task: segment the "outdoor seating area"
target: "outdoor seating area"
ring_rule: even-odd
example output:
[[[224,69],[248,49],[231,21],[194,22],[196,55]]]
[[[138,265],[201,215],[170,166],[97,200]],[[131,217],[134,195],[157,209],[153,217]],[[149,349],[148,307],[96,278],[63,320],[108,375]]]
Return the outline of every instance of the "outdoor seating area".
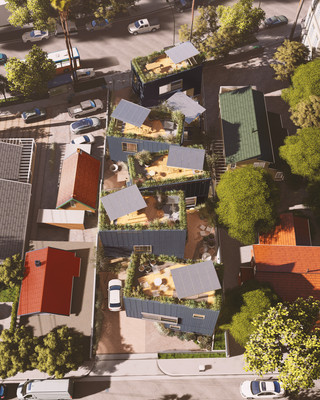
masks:
[[[145,196],[144,199],[147,205],[144,209],[138,210],[131,213],[118,218],[115,223],[118,225],[123,224],[121,225],[130,224],[128,225],[137,224],[141,224],[145,225],[152,221],[157,219],[159,220],[164,217],[164,211],[161,209],[157,209],[156,205],[158,200],[153,196]]]
[[[115,162],[109,159],[105,162],[104,179],[103,187],[106,191],[115,189],[119,189],[126,186],[126,183],[129,179],[129,175],[128,168],[126,163],[121,161]]]
[[[187,61],[183,61],[179,63],[175,64],[166,54],[161,54],[156,60],[152,62],[145,65],[145,69],[147,73],[161,74],[172,73],[172,72],[180,70],[181,68],[185,68],[189,67]]]
[[[123,135],[125,136],[129,134],[133,134],[145,137],[153,138],[154,139],[160,137],[167,138],[168,134],[172,134],[173,130],[165,130],[163,123],[159,120],[151,120],[147,118],[145,122],[139,127],[129,123],[124,123],[122,130]]]

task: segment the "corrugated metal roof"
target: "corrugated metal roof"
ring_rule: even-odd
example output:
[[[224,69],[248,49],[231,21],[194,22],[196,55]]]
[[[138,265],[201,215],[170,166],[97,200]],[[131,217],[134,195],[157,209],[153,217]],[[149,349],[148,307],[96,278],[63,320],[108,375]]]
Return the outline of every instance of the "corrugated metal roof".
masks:
[[[196,295],[215,290],[220,289],[221,287],[215,268],[212,261],[207,261],[198,263],[179,268],[171,269],[171,271],[178,298],[184,298]]]
[[[0,141],[0,178],[5,179],[13,180],[17,181],[19,178],[19,171],[22,154],[23,149],[21,145],[5,143]]]
[[[197,170],[203,170],[203,167],[205,155],[205,149],[198,149],[185,147],[175,146],[170,146],[168,155],[167,166],[170,167],[185,168]]]
[[[193,121],[207,109],[204,108],[198,103],[182,92],[177,92],[167,100],[167,104],[171,109],[176,110],[182,112],[185,116],[185,120],[188,125]]]
[[[137,186],[138,185],[134,185],[118,191],[105,196],[101,200],[103,205],[111,221],[135,211],[145,208],[147,205]]]
[[[126,123],[129,123],[135,126],[140,127],[144,122],[148,116],[151,110],[131,102],[124,99],[121,100],[113,112],[111,116],[117,119]]]
[[[187,42],[182,43],[172,48],[165,51],[166,55],[176,64],[177,64],[194,56],[199,54],[199,51],[195,48],[191,42],[187,41]]]

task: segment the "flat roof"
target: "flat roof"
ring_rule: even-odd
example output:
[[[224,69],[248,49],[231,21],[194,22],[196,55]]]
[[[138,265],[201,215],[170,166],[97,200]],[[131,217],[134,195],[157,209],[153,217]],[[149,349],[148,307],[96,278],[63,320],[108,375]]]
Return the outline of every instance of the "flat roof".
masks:
[[[177,64],[194,56],[199,54],[199,52],[193,45],[193,44],[189,41],[179,44],[172,48],[165,51],[166,55],[176,64]]]
[[[121,100],[113,112],[111,116],[112,117],[126,123],[129,123],[135,126],[140,127],[144,122],[148,116],[151,110],[131,102],[124,99]]]
[[[169,108],[178,111],[182,112],[185,116],[185,120],[187,124],[189,124],[202,114],[202,113],[207,110],[198,103],[184,93],[182,92],[177,92],[169,98],[166,102]]]
[[[204,161],[205,157],[205,149],[187,148],[189,147],[175,146],[171,145],[169,148],[168,158],[167,162],[167,166],[170,167],[184,168],[196,170],[203,170]]]

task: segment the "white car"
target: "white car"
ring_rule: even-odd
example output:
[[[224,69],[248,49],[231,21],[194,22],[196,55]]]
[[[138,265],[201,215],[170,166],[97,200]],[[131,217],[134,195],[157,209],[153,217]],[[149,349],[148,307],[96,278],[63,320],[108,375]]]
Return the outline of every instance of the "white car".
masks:
[[[49,39],[49,33],[47,30],[43,31],[39,30],[31,30],[33,31],[26,32],[22,35],[22,39],[24,43],[29,42],[33,42],[40,41],[43,39]]]
[[[95,72],[93,68],[87,68],[83,69],[80,69],[76,70],[76,73],[78,80],[83,80],[90,79],[95,77]]]
[[[250,399],[268,398],[271,399],[277,398],[281,398],[285,396],[285,391],[282,386],[280,381],[274,380],[255,380],[253,381],[244,381],[240,386],[240,393],[243,398]]]
[[[93,135],[92,134],[88,134],[86,135],[82,135],[84,136],[77,137],[71,141],[71,144],[79,144],[94,143],[95,139]]]
[[[120,311],[121,309],[121,291],[122,285],[121,280],[117,279],[113,279],[109,281],[108,286],[108,309],[111,311]]]

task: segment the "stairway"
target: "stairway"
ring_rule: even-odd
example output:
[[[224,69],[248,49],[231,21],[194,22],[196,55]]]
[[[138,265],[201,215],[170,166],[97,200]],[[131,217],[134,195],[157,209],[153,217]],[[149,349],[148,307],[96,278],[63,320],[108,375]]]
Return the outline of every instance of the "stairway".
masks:
[[[215,139],[213,143],[213,151],[216,156],[219,156],[219,158],[216,162],[215,172],[216,178],[216,182],[217,184],[220,180],[221,175],[227,170],[227,168],[225,162],[224,149],[224,145],[223,140],[219,139]]]

